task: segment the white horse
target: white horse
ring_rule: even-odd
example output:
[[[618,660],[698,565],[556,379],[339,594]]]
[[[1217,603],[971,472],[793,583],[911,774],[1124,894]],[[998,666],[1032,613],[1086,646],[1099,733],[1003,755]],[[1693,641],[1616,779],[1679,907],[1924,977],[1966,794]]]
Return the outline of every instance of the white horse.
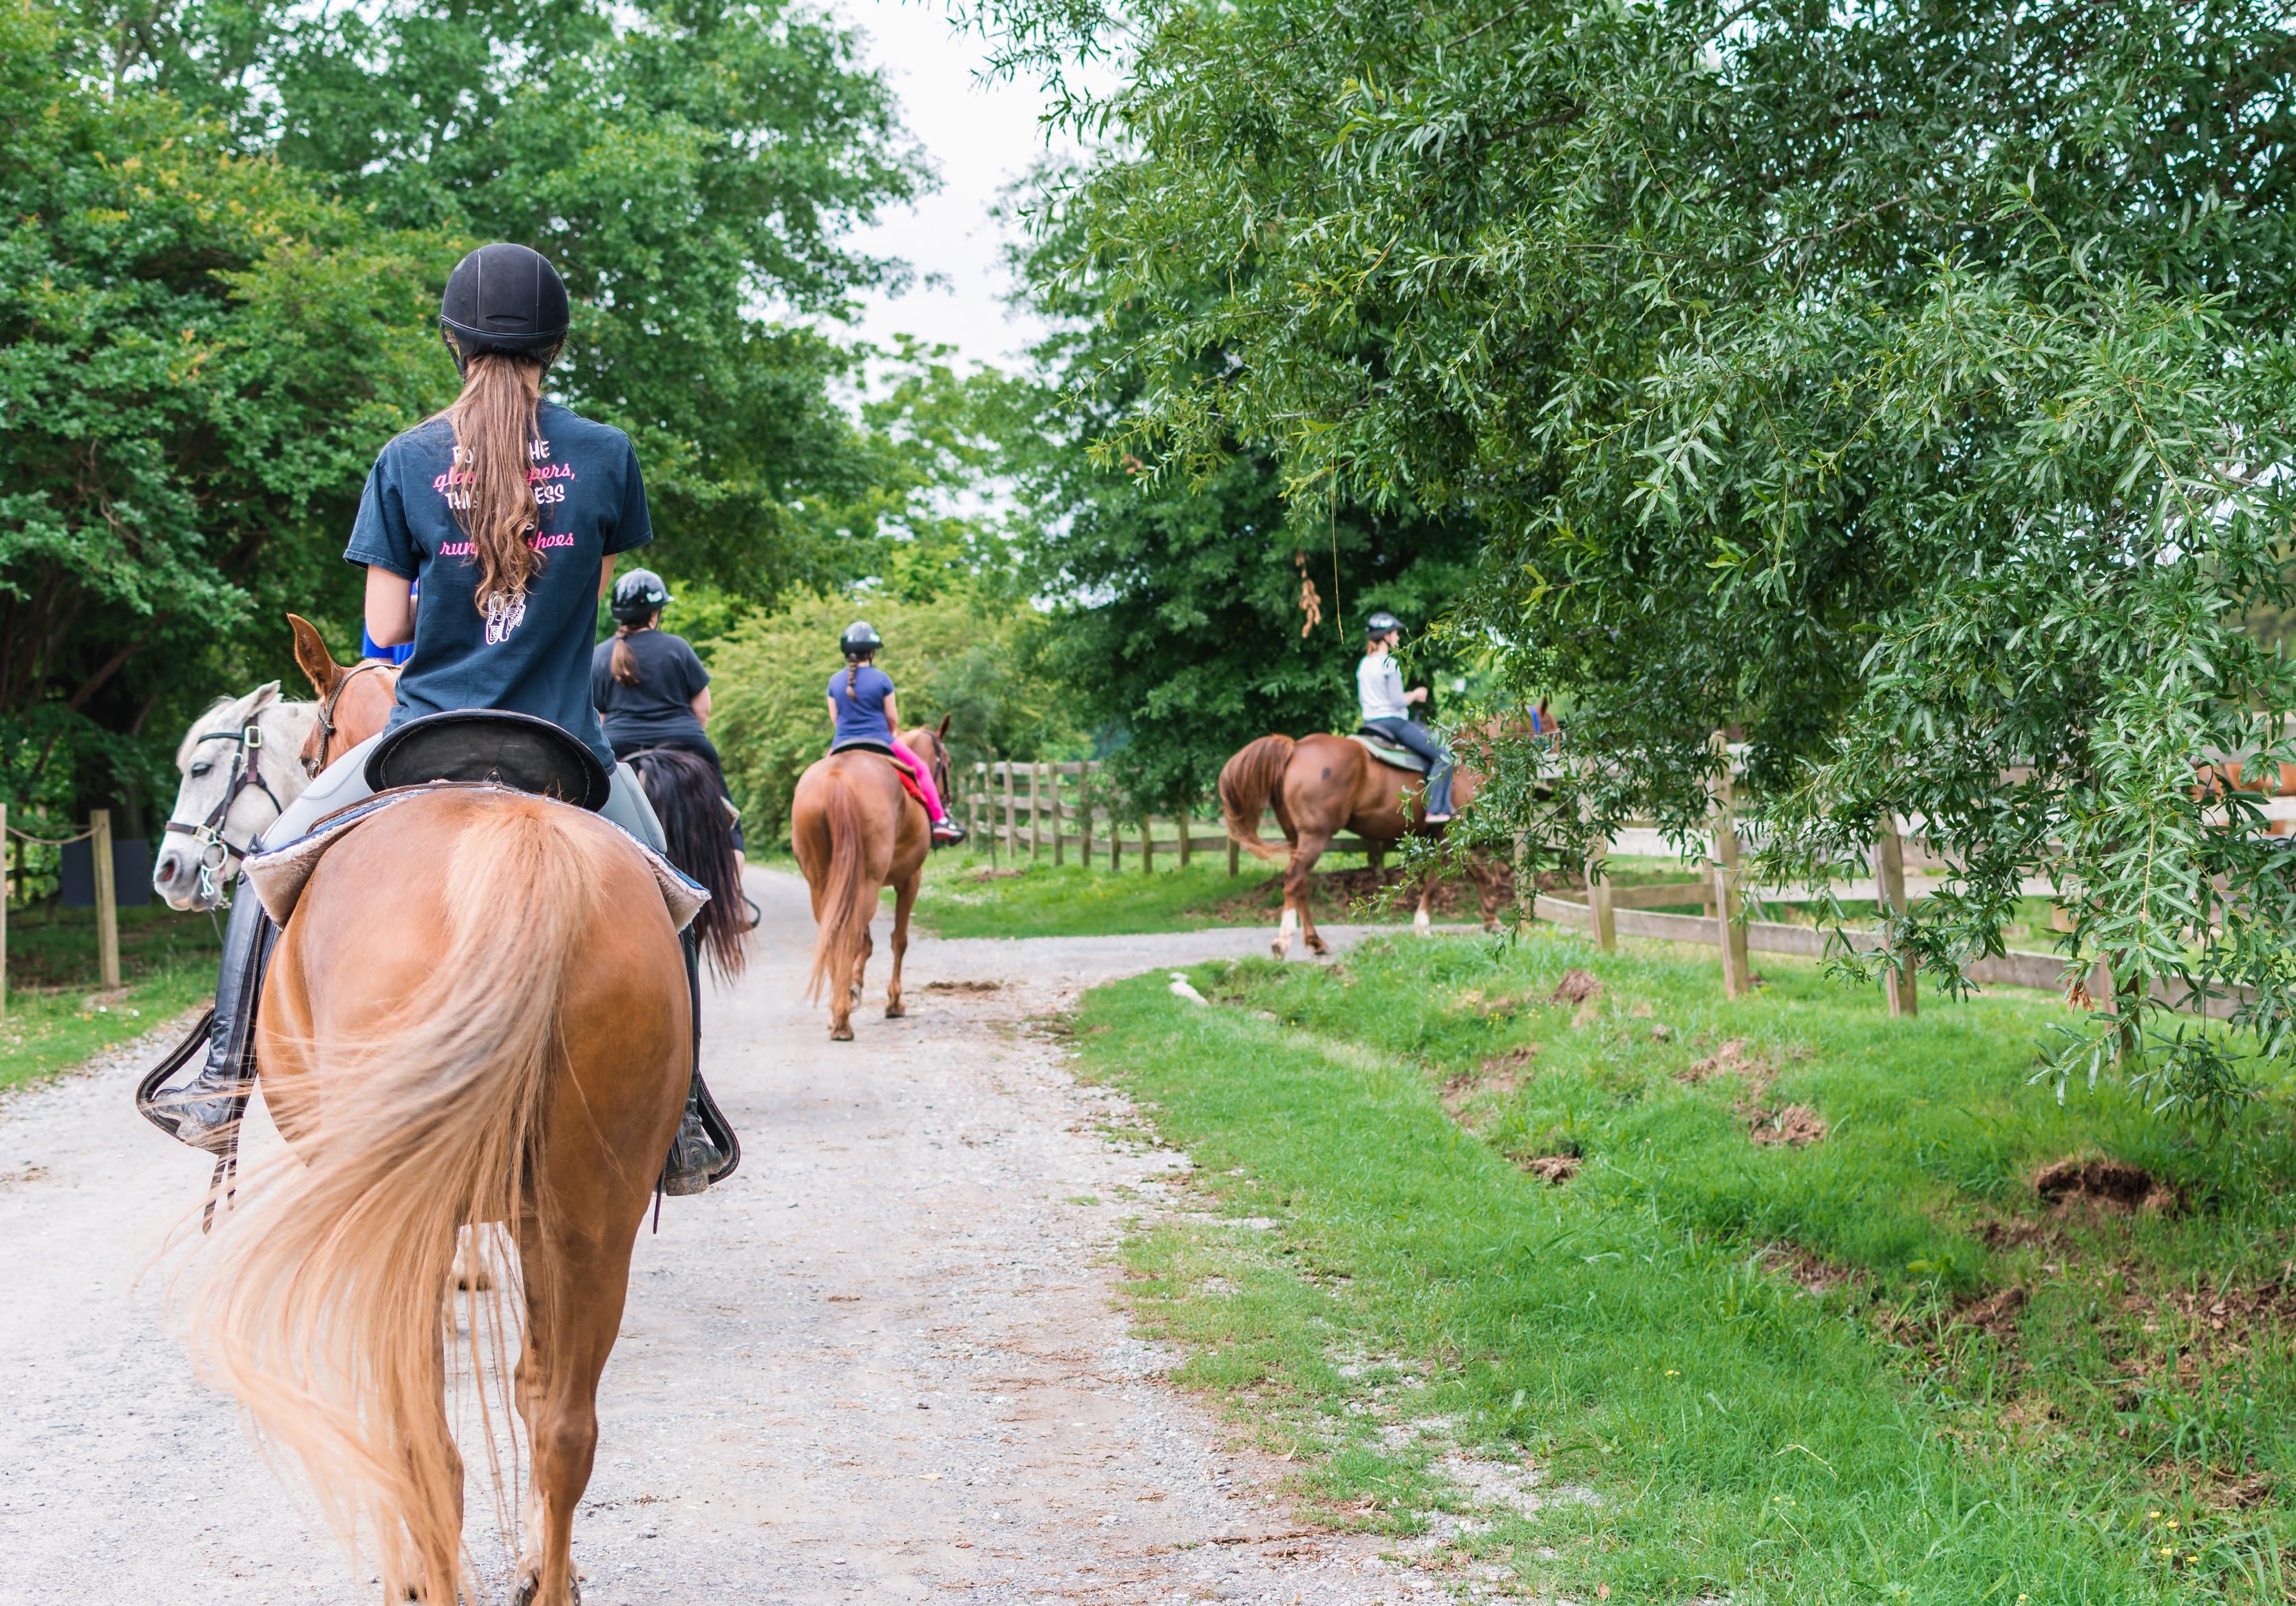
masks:
[[[317,703],[281,700],[280,683],[273,680],[241,698],[221,698],[190,725],[176,758],[184,775],[153,868],[153,889],[173,909],[208,910],[218,905],[250,842],[274,822],[310,783],[300,757],[320,714]]]

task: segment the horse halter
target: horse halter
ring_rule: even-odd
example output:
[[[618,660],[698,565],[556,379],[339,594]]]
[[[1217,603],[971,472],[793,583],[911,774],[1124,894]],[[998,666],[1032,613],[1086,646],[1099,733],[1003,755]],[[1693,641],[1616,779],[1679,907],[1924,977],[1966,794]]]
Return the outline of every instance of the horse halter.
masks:
[[[338,729],[333,717],[340,700],[354,680],[362,674],[391,667],[378,660],[369,660],[361,662],[345,674],[321,705],[316,726],[316,752],[308,750],[299,759],[308,776],[316,779],[327,762],[328,752]]]
[[[275,823],[286,808],[259,773],[259,756],[266,742],[260,725],[252,718],[237,729],[207,732],[195,738],[194,748],[214,740],[231,741],[235,743],[229,782],[221,799],[200,823],[168,820],[163,830],[188,833],[200,846],[199,887],[202,899],[209,905],[226,902],[217,873],[234,856],[244,859],[253,846],[232,843],[224,832],[224,825],[240,794],[251,787],[260,791],[275,806]]]

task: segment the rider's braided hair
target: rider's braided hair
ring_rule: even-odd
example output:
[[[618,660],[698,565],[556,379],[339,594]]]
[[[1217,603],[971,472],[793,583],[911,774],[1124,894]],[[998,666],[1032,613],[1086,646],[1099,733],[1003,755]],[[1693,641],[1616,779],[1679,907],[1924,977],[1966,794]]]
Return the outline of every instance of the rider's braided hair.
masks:
[[[855,695],[855,685],[857,676],[857,668],[873,658],[873,651],[864,651],[857,653],[849,651],[847,656],[848,672],[846,691],[849,701]]]
[[[476,601],[480,612],[491,613],[521,601],[544,559],[528,539],[537,522],[537,505],[529,474],[533,444],[538,437],[537,414],[548,355],[490,352],[472,356],[465,361],[463,389],[445,413],[455,438],[454,485],[448,500],[459,525],[471,540],[479,570]]]

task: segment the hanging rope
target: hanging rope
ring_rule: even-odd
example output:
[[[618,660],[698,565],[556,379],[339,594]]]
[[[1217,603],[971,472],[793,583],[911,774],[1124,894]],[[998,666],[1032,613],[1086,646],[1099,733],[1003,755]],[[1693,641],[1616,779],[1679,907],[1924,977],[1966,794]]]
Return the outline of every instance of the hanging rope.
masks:
[[[52,839],[37,836],[11,825],[6,828],[7,834],[27,843],[56,848],[87,840],[94,835],[93,827],[73,836],[61,839]]]

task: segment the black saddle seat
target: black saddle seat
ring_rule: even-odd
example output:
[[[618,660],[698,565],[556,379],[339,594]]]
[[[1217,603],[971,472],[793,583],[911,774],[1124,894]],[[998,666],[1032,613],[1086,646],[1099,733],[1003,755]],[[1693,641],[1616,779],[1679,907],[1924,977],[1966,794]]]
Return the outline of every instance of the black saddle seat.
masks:
[[[855,738],[833,744],[830,750],[831,755],[849,751],[865,751],[893,758],[897,758],[890,745],[868,738]]]
[[[612,776],[589,746],[550,720],[501,709],[445,710],[411,719],[387,733],[371,753],[365,770],[368,784],[377,791],[439,781],[488,782],[569,802],[595,812],[610,796]]]

